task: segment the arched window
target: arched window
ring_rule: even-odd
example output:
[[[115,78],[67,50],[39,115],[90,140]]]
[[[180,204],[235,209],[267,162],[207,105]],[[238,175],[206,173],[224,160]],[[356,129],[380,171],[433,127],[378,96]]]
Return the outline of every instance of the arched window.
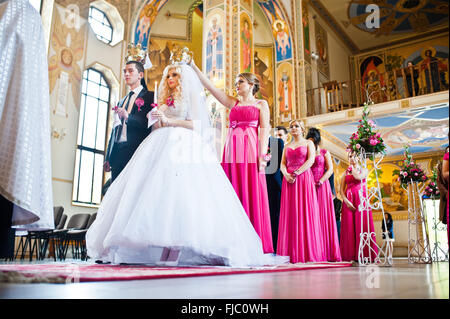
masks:
[[[107,17],[104,12],[90,5],[89,13],[89,17],[88,21],[97,37],[97,38],[105,43],[109,44],[112,42],[113,34],[113,29],[111,23]]]
[[[73,204],[90,205],[100,205],[103,181],[103,166],[105,154],[105,145],[109,103],[111,90],[102,73],[92,68],[83,72],[82,95],[80,109],[77,144],[74,175],[73,194]]]

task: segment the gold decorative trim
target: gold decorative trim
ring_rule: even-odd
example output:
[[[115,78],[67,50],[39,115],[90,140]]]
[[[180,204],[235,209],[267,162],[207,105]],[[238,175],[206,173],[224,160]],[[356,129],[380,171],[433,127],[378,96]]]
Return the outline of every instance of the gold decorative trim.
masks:
[[[411,107],[410,102],[410,100],[408,99],[403,99],[405,100],[401,100],[401,106],[400,104],[401,109],[411,108],[409,107]]]

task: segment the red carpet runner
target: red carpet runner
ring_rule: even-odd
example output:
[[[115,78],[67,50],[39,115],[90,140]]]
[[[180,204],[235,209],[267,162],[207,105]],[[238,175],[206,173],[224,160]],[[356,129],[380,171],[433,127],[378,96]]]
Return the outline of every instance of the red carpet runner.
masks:
[[[76,263],[32,264],[0,264],[0,282],[60,283],[83,282],[109,281],[130,280],[139,280],[201,276],[240,274],[280,272],[330,268],[352,267],[352,264],[347,262],[340,262],[338,263],[320,263],[292,264],[273,267],[241,268],[219,267],[156,267],[137,265],[105,265]]]

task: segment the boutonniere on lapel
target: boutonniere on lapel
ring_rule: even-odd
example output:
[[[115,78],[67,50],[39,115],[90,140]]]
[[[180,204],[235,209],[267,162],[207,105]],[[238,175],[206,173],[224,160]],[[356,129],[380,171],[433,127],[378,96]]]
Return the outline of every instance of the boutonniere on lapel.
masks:
[[[116,112],[117,112],[117,111],[119,107],[118,105],[115,106],[111,109]]]
[[[137,98],[135,101],[135,103],[138,107],[138,112],[142,111],[141,110],[141,107],[145,104],[144,100],[141,98]]]

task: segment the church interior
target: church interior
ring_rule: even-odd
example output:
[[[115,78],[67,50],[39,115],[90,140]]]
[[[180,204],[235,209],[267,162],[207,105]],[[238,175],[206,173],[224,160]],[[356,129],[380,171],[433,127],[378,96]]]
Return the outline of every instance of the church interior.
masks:
[[[83,283],[60,285],[48,283],[33,284],[0,282],[0,298],[179,298],[358,299],[392,298],[409,299],[449,299],[449,285],[447,228],[439,219],[439,199],[423,197],[423,208],[426,219],[420,238],[427,242],[431,260],[422,263],[409,261],[411,193],[400,183],[396,172],[402,168],[405,144],[416,162],[430,179],[448,147],[449,119],[449,27],[448,1],[440,0],[299,0],[79,0],[29,0],[41,15],[47,49],[50,102],[52,182],[54,207],[63,207],[66,223],[76,214],[95,214],[104,194],[103,189],[111,176],[102,169],[113,120],[112,109],[128,91],[122,74],[129,43],[141,43],[147,50],[152,67],[144,72],[149,91],[157,87],[173,49],[188,47],[192,52],[196,64],[209,79],[228,94],[236,96],[234,85],[236,75],[242,72],[253,72],[262,84],[257,98],[266,100],[269,106],[271,127],[288,126],[291,120],[302,119],[307,128],[319,128],[322,134],[322,147],[331,152],[334,168],[334,183],[337,190],[348,165],[347,146],[358,126],[365,105],[370,105],[370,116],[386,145],[386,151],[376,168],[369,162],[368,187],[379,187],[383,209],[374,210],[373,215],[377,244],[383,246],[382,226],[383,212],[390,212],[394,223],[393,262],[387,267],[379,267],[377,287],[367,288],[368,267],[321,269],[274,273]],[[214,128],[216,148],[220,157],[229,124],[229,110],[206,92],[208,107]],[[87,263],[69,248],[66,261],[53,261],[57,249],[50,246],[44,260],[39,261],[37,250],[32,252],[20,246],[21,237],[16,237],[16,260],[1,263]]]

